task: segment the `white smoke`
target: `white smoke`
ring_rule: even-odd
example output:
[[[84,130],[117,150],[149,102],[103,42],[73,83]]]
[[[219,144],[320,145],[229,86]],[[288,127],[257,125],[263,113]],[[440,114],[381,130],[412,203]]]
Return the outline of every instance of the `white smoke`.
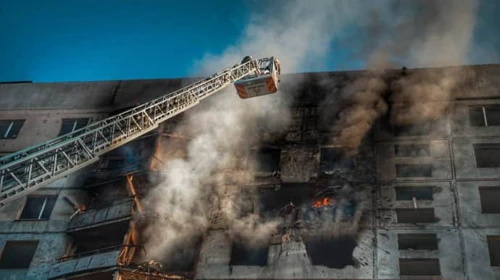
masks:
[[[146,206],[164,218],[149,226],[144,233],[147,239],[146,250],[148,258],[168,260],[178,244],[182,244],[202,234],[217,219],[225,221],[225,225],[234,237],[256,240],[265,239],[272,233],[276,225],[274,221],[266,222],[260,221],[259,216],[241,211],[240,204],[247,198],[237,192],[231,196],[227,184],[235,175],[249,172],[242,156],[251,145],[258,144],[258,132],[262,132],[262,126],[269,132],[277,131],[287,127],[290,119],[287,107],[294,83],[289,81],[287,91],[281,90],[277,94],[246,100],[239,99],[231,88],[206,100],[196,108],[189,111],[183,130],[188,132],[192,138],[188,145],[188,154],[186,159],[178,159],[167,162],[162,171],[164,179],[146,198]],[[312,2],[300,1],[285,1],[282,6],[268,9],[259,9],[259,15],[253,15],[238,43],[228,48],[221,54],[208,54],[194,65],[197,73],[208,74],[240,62],[244,56],[251,55],[256,58],[275,56],[281,61],[283,72],[299,72],[305,63],[324,61],[328,54],[331,41],[340,30],[357,16],[356,1],[331,1],[317,0]],[[229,169],[241,171],[238,173],[225,172]]]

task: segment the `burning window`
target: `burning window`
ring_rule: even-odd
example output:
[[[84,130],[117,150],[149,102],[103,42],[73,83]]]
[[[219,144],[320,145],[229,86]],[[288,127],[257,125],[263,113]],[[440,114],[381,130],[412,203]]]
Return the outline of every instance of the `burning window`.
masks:
[[[436,234],[398,234],[398,242],[399,250],[409,250],[407,249],[416,250],[438,250],[438,242]]]
[[[394,146],[395,152],[395,156],[398,157],[424,157],[431,156],[430,149],[430,145],[428,144],[399,144]]]
[[[434,212],[434,208],[421,208],[417,209],[405,208],[398,208],[397,210],[396,208],[397,222],[400,223],[432,223],[436,222],[436,220]]]
[[[487,240],[489,253],[490,257],[490,265],[493,266],[500,266],[500,236],[487,236]]]
[[[25,269],[29,268],[31,262],[37,248],[39,241],[35,240],[29,241],[6,241],[4,245],[0,259],[0,269]]]
[[[280,164],[281,150],[276,148],[261,148],[257,153],[256,157],[258,165],[257,166],[257,171],[260,172],[271,172],[278,171],[280,168]]]
[[[58,196],[28,196],[24,207],[21,215],[19,219],[22,220],[48,220],[52,211]]]
[[[66,119],[62,119],[62,123],[60,131],[58,136],[61,136],[72,132],[82,128],[86,126],[89,122],[90,118],[68,118]]]
[[[415,187],[411,186],[401,186],[395,188],[396,194],[396,200],[401,201],[413,200],[413,198],[417,199],[418,200],[433,200],[433,188],[435,187],[429,186],[421,186]]]
[[[326,172],[331,171],[336,169],[340,169],[349,170],[354,168],[354,161],[352,158],[348,158],[345,154],[345,150],[338,148],[321,148],[320,164],[320,168],[322,172]]]
[[[480,144],[473,144],[475,154],[476,162],[476,166],[479,168],[496,168],[500,167],[500,143],[482,143]]]
[[[18,135],[25,121],[26,120],[0,120],[0,139],[13,139],[17,138]]]
[[[234,241],[232,245],[230,265],[233,266],[241,265],[244,266],[266,266],[268,261],[268,252],[269,246],[268,244],[254,245],[249,245],[238,241]]]
[[[353,237],[337,238],[333,238],[314,238],[305,240],[306,250],[310,258],[313,265],[325,266],[331,268],[342,269],[349,265],[355,265],[353,254],[354,249],[357,245],[356,241]]]
[[[439,259],[423,259],[425,258],[419,259],[401,259],[400,257],[399,262],[400,275],[410,276],[436,276],[441,275]]]
[[[469,120],[470,126],[477,127],[500,126],[500,104],[491,104],[493,105],[475,106],[469,106]]]
[[[432,177],[432,170],[433,168],[432,164],[396,164],[396,176],[405,178],[410,177]]]
[[[500,197],[500,187],[479,187],[479,191],[482,211],[482,213],[500,213],[500,203],[499,205]]]

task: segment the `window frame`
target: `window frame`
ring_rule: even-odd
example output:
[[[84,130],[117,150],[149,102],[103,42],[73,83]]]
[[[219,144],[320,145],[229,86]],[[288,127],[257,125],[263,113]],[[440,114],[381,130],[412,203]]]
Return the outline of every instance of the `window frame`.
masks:
[[[500,108],[500,104],[487,104],[483,105],[472,105],[468,106],[469,122],[469,127],[493,127],[500,126],[500,124],[496,125],[489,125],[488,118],[488,106],[491,110],[492,107],[498,107],[499,110]],[[472,118],[471,119],[472,110],[477,108],[481,108],[482,114],[483,119],[482,122],[484,125],[473,125]]]
[[[77,130],[81,129],[85,127],[90,124],[91,118],[89,117],[82,117],[78,118],[62,118],[61,121],[61,125],[59,130],[58,137],[71,134],[72,133]],[[69,131],[63,134],[61,134],[64,126],[66,121],[67,122],[69,121],[73,121],[73,128]],[[81,127],[77,128],[78,122],[78,121],[82,121],[80,120],[86,120],[86,124]]]
[[[23,208],[17,220],[20,221],[45,221],[50,220],[50,217],[57,201],[58,196],[56,195],[28,195],[27,198]],[[24,211],[28,204],[28,200],[31,198],[44,198],[44,201],[39,211],[38,216],[37,218],[22,218]],[[50,198],[54,199],[54,203],[52,206],[52,210],[51,208],[47,218],[42,218],[44,212],[48,202]]]
[[[0,120],[0,123],[6,123],[10,122],[8,129],[2,134],[0,134],[0,140],[5,140],[16,139],[19,135],[24,124],[26,120],[24,119],[6,119],[4,120]],[[12,136],[13,135],[9,135],[12,131],[12,129],[16,123],[16,122],[21,124],[20,125],[18,131]]]

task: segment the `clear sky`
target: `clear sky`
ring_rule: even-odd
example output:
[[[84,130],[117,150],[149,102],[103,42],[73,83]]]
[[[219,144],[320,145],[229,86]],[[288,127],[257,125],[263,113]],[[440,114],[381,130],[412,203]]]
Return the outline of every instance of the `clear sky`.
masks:
[[[10,81],[29,80],[37,82],[54,81],[76,81],[163,78],[171,78],[192,75],[194,65],[208,54],[221,55],[228,47],[241,45],[245,30],[251,18],[261,14],[267,17],[273,13],[262,13],[263,10],[278,9],[288,1],[250,0],[246,1],[234,0],[37,0],[0,0],[0,81]],[[472,36],[472,46],[468,51],[466,63],[471,64],[499,63],[498,51],[500,47],[500,4],[495,0],[481,0]],[[312,60],[304,64],[300,72],[313,71],[361,69],[366,66],[366,57],[359,56],[355,59],[347,55],[366,43],[366,36],[351,36],[363,31],[346,23],[329,42],[328,63],[316,63]],[[475,51],[474,46],[481,46],[481,56]],[[345,41],[356,41],[355,48]],[[347,35],[355,39],[339,40]],[[306,0],[312,2],[320,0]]]

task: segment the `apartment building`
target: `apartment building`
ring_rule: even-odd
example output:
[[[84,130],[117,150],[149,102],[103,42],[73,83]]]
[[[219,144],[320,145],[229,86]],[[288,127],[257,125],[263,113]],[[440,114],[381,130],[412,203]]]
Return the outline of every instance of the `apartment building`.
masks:
[[[389,106],[389,113],[380,116],[356,147],[347,147],[341,140],[342,126],[335,125],[340,113],[355,105],[341,93],[344,88],[368,74],[362,71],[288,75],[283,78],[282,93],[294,96],[290,106],[290,123],[283,131],[261,132],[258,144],[242,148],[242,162],[257,162],[251,177],[224,184],[222,196],[250,189],[253,193],[244,212],[263,217],[281,216],[292,224],[278,230],[264,243],[250,245],[229,234],[230,224],[217,208],[208,214],[210,224],[204,231],[176,247],[166,259],[149,260],[142,231],[161,218],[147,210],[146,195],[158,183],[165,163],[173,159],[186,157],[191,135],[179,133],[178,126],[189,112],[166,122],[158,129],[105,155],[99,162],[0,208],[0,278],[11,279],[342,279],[498,279],[500,275],[500,212],[496,198],[500,196],[500,78],[500,65],[458,66],[458,72],[473,72],[475,78],[446,98],[446,110],[430,121],[394,126],[389,122],[391,109],[401,104],[392,102],[390,90],[381,97]],[[34,84],[0,84],[0,153],[7,154],[74,130],[91,122],[126,109],[187,84],[191,80],[153,80],[80,83]],[[333,226],[327,232],[307,229],[313,223],[316,211],[332,209],[330,202],[317,206],[326,198],[337,199]],[[383,76],[387,84],[401,76],[443,69],[388,70]],[[295,206],[294,211],[284,211],[291,202]],[[228,170],[237,179],[237,170]],[[300,85],[287,86],[299,79]]]

